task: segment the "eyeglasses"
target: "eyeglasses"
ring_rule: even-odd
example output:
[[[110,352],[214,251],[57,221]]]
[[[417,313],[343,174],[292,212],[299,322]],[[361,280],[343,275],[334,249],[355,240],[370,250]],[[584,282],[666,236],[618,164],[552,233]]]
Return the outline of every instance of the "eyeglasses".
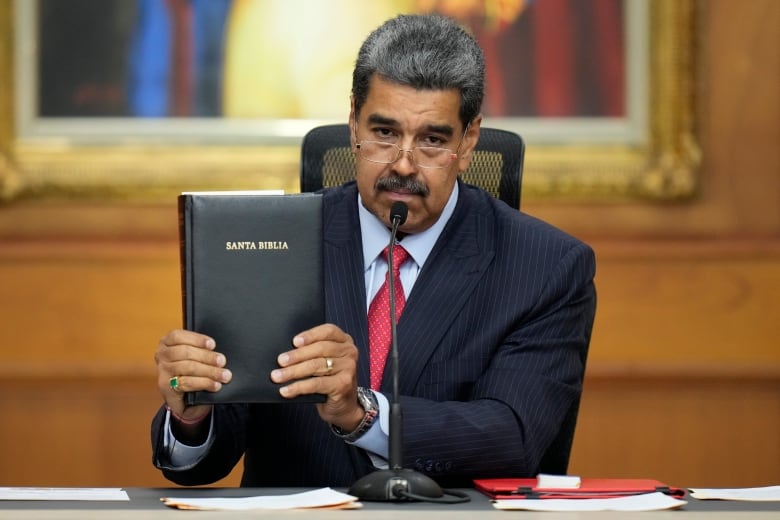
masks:
[[[436,169],[442,169],[447,167],[457,158],[460,147],[460,142],[456,151],[447,148],[426,146],[416,146],[411,149],[403,149],[395,144],[380,141],[365,140],[357,142],[358,155],[367,161],[380,164],[392,164],[399,160],[402,153],[410,153],[413,162],[421,168]]]
[[[375,141],[362,141],[357,144],[358,153],[360,157],[370,162],[382,164],[390,164],[395,162],[400,159],[402,153],[408,152],[416,165],[423,168],[430,168],[437,169],[446,168],[458,156],[451,149],[423,146],[417,146],[411,149],[402,149],[395,144]]]

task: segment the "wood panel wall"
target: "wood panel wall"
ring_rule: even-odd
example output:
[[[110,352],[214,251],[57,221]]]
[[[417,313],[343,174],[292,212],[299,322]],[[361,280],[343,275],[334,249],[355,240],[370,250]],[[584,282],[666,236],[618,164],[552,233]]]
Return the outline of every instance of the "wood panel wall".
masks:
[[[572,204],[526,201],[525,210],[548,220],[589,241],[597,251],[599,302],[580,418],[569,470],[585,476],[654,477],[676,485],[715,486],[748,486],[780,483],[780,151],[780,90],[777,38],[780,10],[775,0],[757,0],[741,3],[715,0],[702,3],[698,75],[700,82],[698,117],[704,156],[700,194],[692,201],[662,204]],[[148,425],[160,399],[156,392],[153,354],[158,337],[181,322],[174,205],[30,200],[0,206],[0,449],[0,485],[158,486],[168,484],[151,466]],[[236,486],[238,471],[220,483]]]

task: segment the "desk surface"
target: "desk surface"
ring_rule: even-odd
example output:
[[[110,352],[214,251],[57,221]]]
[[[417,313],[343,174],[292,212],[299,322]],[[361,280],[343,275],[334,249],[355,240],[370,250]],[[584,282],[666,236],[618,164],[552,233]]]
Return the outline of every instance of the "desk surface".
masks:
[[[122,520],[142,518],[148,520],[177,517],[185,515],[200,519],[222,518],[226,516],[258,518],[283,518],[287,516],[301,518],[300,511],[202,512],[181,511],[168,508],[160,502],[160,498],[166,496],[189,497],[232,497],[294,493],[302,490],[275,488],[256,489],[248,488],[126,488],[131,501],[127,502],[16,501],[0,501],[0,517],[27,520],[47,519],[58,520],[105,518]],[[403,518],[445,518],[450,520],[503,517],[511,517],[512,513],[494,509],[486,496],[474,490],[462,490],[472,498],[470,502],[452,505],[413,502],[399,503],[385,503],[363,502],[363,509],[356,511],[306,511],[306,518],[323,519],[362,518],[368,512],[373,520],[381,520]],[[686,518],[691,519],[719,517],[733,519],[758,520],[780,518],[780,502],[760,502],[702,501],[687,497],[688,504],[680,510],[655,512],[631,513],[580,512],[573,513],[522,512],[522,519],[532,520],[537,518],[546,520],[569,519],[592,519],[605,517],[624,518],[640,515],[644,519]]]

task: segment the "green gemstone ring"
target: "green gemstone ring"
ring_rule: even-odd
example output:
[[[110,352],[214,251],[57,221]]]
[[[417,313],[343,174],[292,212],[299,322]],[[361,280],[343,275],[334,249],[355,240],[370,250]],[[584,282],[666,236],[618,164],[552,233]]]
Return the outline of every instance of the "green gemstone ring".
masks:
[[[169,379],[169,384],[171,389],[175,391],[180,391],[180,385],[179,376],[174,376]]]

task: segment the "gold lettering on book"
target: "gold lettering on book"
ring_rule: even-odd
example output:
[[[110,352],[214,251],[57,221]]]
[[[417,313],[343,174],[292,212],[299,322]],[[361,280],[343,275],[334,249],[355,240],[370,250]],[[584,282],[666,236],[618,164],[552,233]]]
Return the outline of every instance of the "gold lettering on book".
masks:
[[[289,249],[288,245],[286,241],[268,241],[264,242],[257,242],[258,249],[275,250],[287,250]]]
[[[247,250],[289,250],[289,244],[285,241],[227,241],[225,244],[225,249],[230,251]]]
[[[255,242],[251,241],[227,241],[226,244],[226,250],[252,250],[257,249]]]

